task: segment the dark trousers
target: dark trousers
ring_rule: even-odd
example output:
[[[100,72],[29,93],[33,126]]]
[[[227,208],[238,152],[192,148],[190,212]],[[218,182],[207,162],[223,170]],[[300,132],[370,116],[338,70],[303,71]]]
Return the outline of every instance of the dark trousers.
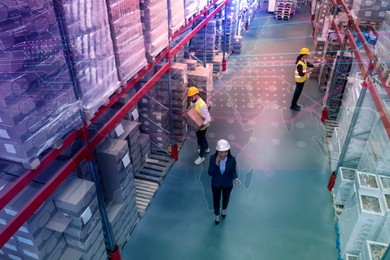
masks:
[[[305,82],[300,83],[296,82],[296,86],[293,97],[291,105],[291,107],[299,106],[298,105],[297,103],[300,96],[302,92],[303,88]]]
[[[198,145],[200,148],[199,156],[202,157],[204,157],[205,153],[205,150],[210,147],[208,147],[208,143],[206,138],[206,134],[207,128],[203,130],[200,130],[196,131],[197,141]]]
[[[220,208],[221,192],[222,194],[222,210],[227,209],[228,204],[229,202],[230,194],[233,188],[233,186],[227,187],[217,187],[213,185],[212,184],[213,200],[213,204],[215,216],[220,214]]]

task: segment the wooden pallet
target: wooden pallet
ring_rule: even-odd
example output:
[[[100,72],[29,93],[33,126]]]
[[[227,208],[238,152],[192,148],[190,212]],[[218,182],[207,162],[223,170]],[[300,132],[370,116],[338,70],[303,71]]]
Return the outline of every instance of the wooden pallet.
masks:
[[[151,202],[152,199],[157,191],[159,187],[159,185],[153,182],[143,180],[135,178],[134,183],[135,181],[136,193],[136,203],[138,212],[140,217],[144,215],[147,208]]]
[[[165,151],[157,150],[152,148],[151,154],[144,164],[139,173],[134,174],[136,178],[143,180],[150,181],[156,183],[161,184],[163,179],[168,172],[174,161]]]

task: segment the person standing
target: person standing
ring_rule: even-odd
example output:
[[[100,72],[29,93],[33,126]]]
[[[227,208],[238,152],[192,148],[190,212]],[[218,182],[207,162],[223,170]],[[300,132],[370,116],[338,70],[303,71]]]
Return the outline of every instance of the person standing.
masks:
[[[201,116],[204,120],[203,124],[199,128],[196,132],[198,147],[199,145],[198,154],[198,158],[193,162],[197,165],[201,164],[205,159],[204,155],[210,151],[206,137],[206,133],[211,121],[211,117],[207,105],[199,95],[199,89],[193,86],[188,89],[187,96],[191,99],[190,107],[195,109]]]
[[[302,48],[300,51],[299,55],[296,60],[295,75],[296,88],[295,89],[292,101],[290,108],[296,111],[300,111],[301,107],[297,103],[303,89],[305,81],[309,78],[310,74],[314,67],[314,65],[306,61],[310,52],[308,48]]]
[[[242,184],[238,177],[236,167],[236,161],[235,157],[231,155],[230,148],[230,144],[225,139],[221,139],[217,142],[216,149],[216,153],[210,157],[210,161],[208,170],[208,174],[212,177],[211,182],[213,197],[213,205],[215,217],[215,223],[219,225],[220,219],[220,207],[221,193],[222,195],[222,212],[221,214],[222,218],[225,218],[231,192],[233,188],[233,180],[237,185]]]

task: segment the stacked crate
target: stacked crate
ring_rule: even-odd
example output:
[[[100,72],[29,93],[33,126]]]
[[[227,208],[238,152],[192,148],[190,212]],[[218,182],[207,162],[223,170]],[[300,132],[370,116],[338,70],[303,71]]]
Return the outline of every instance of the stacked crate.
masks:
[[[152,63],[156,56],[164,49],[168,46],[168,12],[167,1],[151,0],[146,0],[141,3],[141,10],[142,18],[141,18],[143,25],[145,41],[146,55],[148,62]]]
[[[184,8],[184,1],[180,1],[170,0],[168,2],[168,9],[169,29],[169,35],[171,36],[181,27],[185,24],[184,15],[185,17]]]
[[[71,177],[56,194],[53,200],[58,212],[63,214],[63,218],[67,219],[68,224],[63,232],[63,235],[69,248],[77,252],[81,255],[80,259],[107,259],[100,213],[96,193],[96,189],[94,183],[89,181]]]
[[[357,172],[355,180],[355,184],[350,197],[346,202],[342,213],[339,220],[340,232],[340,246],[342,255],[349,253],[358,255],[362,250],[366,240],[372,240],[376,238],[385,219],[386,213],[384,202],[381,195],[381,192],[376,175],[361,172]]]
[[[136,205],[136,192],[134,182],[134,175],[129,152],[128,142],[125,140],[106,137],[104,141],[100,144],[98,146],[96,150],[99,164],[100,174],[103,182],[106,200],[108,218],[111,225],[115,241],[118,245],[122,246],[127,240],[138,219],[138,215]]]
[[[383,259],[383,257],[385,254],[389,244],[387,243],[381,243],[373,241],[368,240],[364,242],[364,247],[361,254],[360,255],[357,259],[358,260],[370,260]]]
[[[75,96],[71,77],[68,71],[62,47],[60,30],[57,24],[54,8],[50,1],[42,2],[42,5],[35,6],[34,2],[24,1],[7,1],[7,7],[2,9],[6,15],[0,17],[0,61],[0,158],[23,163],[30,168],[36,168],[39,163],[38,156],[47,149],[59,142],[67,133],[80,127],[82,122],[79,110],[79,102]]]
[[[211,106],[211,97],[213,89],[213,65],[211,64],[206,64],[206,67],[202,66],[197,66],[195,70],[188,70],[188,85],[197,87],[199,89],[201,98],[205,101],[208,106]]]
[[[143,132],[149,133],[151,142],[157,146],[163,149],[167,149],[170,144],[170,135],[169,128],[170,130],[169,115],[168,110],[162,109],[160,111],[156,110],[149,111],[146,113],[141,112],[141,128]]]
[[[111,0],[107,0],[107,4],[109,13],[109,18],[111,29],[111,35],[113,40],[116,62],[120,80],[123,85],[144,67],[146,66],[145,50],[141,19],[139,1]]]
[[[335,183],[334,188],[334,202],[339,205],[345,205],[345,203],[348,199],[350,196],[355,180],[356,174],[356,170],[348,168],[342,167],[340,167],[339,170],[338,176]]]
[[[183,120],[183,116],[187,108],[187,87],[188,83],[187,68],[187,64],[181,63],[172,63],[170,71],[170,75],[164,75],[160,81],[156,83],[155,87],[158,91],[157,100],[161,102],[164,106],[169,108],[169,101],[171,101],[172,107],[171,115],[173,118],[173,126],[172,128],[175,141],[182,143],[186,134],[187,130],[185,121]],[[171,89],[171,95],[169,95],[168,86],[168,77],[170,76],[169,82]],[[171,131],[168,127],[167,131]]]
[[[120,86],[118,75],[116,68],[114,51],[110,31],[106,2],[103,0],[68,0],[55,1],[56,6],[60,13],[65,33],[65,40],[70,52],[69,58],[74,70],[76,83],[79,89],[78,91],[87,119],[92,118],[96,112]],[[80,10],[85,10],[85,12],[80,12]]]

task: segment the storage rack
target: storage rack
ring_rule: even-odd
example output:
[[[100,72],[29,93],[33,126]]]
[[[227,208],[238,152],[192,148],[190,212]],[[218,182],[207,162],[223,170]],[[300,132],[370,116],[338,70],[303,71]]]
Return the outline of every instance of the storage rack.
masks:
[[[362,87],[356,103],[356,107],[352,113],[351,120],[346,132],[344,139],[344,143],[340,145],[340,151],[337,156],[336,162],[331,165],[332,171],[327,189],[332,190],[332,179],[337,178],[341,178],[339,174],[341,167],[348,165],[347,156],[351,149],[350,145],[353,140],[359,138],[368,133],[354,131],[357,126],[357,122],[362,112],[363,102],[367,94],[368,90],[385,132],[390,140],[390,120],[389,111],[385,104],[389,102],[390,98],[390,89],[385,80],[379,68],[375,63],[375,58],[365,39],[359,26],[359,21],[354,20],[351,12],[343,0],[333,0],[332,3],[334,7],[334,18],[339,7],[347,14],[348,20],[347,25],[342,34],[339,28],[333,19],[331,24],[338,36],[338,40],[341,46],[339,56],[342,61],[345,56],[347,51],[353,53],[354,60],[359,67],[363,80]],[[345,73],[340,72],[340,63],[334,64],[333,79],[328,90],[335,88],[337,80],[345,80]],[[364,55],[360,52],[353,36],[357,36],[364,49]],[[327,93],[329,98],[340,98],[340,93],[331,91]],[[379,36],[374,28],[370,25],[365,28],[371,31],[374,35]],[[390,259],[390,251],[388,249],[383,259]],[[339,226],[336,222],[336,232],[339,237]],[[340,254],[339,239],[337,237],[337,246]],[[376,84],[380,85],[381,94]],[[329,103],[324,107],[329,109]],[[344,256],[339,255],[339,259]]]
[[[0,249],[46,200],[70,175],[73,170],[85,160],[91,165],[94,158],[93,150],[114,128],[121,120],[153,86],[165,73],[170,73],[170,66],[174,57],[190,40],[199,31],[215,16],[224,8],[228,6],[228,1],[214,0],[191,18],[187,20],[187,23],[170,36],[170,45],[155,57],[153,61],[144,68],[123,87],[120,92],[113,95],[105,106],[100,107],[89,122],[84,122],[83,127],[70,133],[65,137],[61,146],[48,152],[42,159],[39,164],[35,169],[26,171],[14,182],[3,191],[0,200],[0,208],[2,209],[53,162],[62,153],[79,138],[83,141],[83,145],[45,185],[25,203],[24,207],[8,222],[0,232]],[[128,100],[124,106],[118,110],[94,136],[89,136],[88,131],[88,125],[95,122],[105,113],[128,91],[132,88],[159,63],[165,59],[166,62],[137,92],[132,98]],[[105,206],[100,205],[100,209],[102,214],[103,224],[108,240],[106,245],[110,256],[114,259],[121,259],[120,252],[112,237],[112,232],[106,216],[101,208]],[[186,35],[182,36],[201,17],[204,19]],[[223,51],[222,69],[226,70],[227,59]],[[172,145],[172,157],[177,157],[176,145]],[[169,94],[172,90],[169,86]],[[98,203],[102,203],[101,197]],[[92,176],[94,180],[97,176]],[[170,109],[173,107],[170,103]]]
[[[276,3],[275,12],[274,12],[276,20],[290,20],[291,15],[295,14],[295,4],[294,2],[284,1],[279,1]]]

